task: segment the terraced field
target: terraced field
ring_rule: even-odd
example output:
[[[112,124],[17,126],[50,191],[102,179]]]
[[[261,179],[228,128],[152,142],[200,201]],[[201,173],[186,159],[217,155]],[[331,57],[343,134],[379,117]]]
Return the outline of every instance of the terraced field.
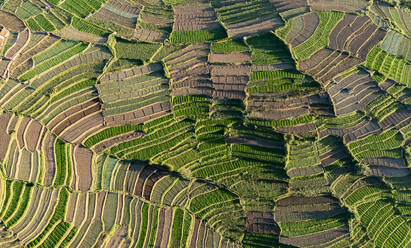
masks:
[[[134,247],[189,248],[347,247],[406,248],[411,246],[411,7],[408,1],[320,0],[0,0],[0,247],[108,247],[130,248]]]

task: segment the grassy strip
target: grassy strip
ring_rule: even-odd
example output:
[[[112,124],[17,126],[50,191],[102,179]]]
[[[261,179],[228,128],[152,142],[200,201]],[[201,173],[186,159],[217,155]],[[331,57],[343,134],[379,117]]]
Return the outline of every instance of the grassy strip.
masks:
[[[37,246],[42,240],[51,230],[56,223],[64,218],[66,206],[68,199],[69,194],[68,193],[66,188],[62,188],[60,191],[59,195],[59,199],[57,205],[53,214],[48,224],[41,234],[34,239],[34,240],[27,244],[27,247],[31,248]]]
[[[5,194],[5,198],[4,199],[2,208],[0,213],[0,217],[2,217],[7,209],[6,207],[9,201],[11,194],[12,181],[7,180],[6,183],[6,190],[4,194]]]
[[[249,119],[249,123],[255,124],[263,126],[280,127],[285,127],[298,125],[308,123],[310,123],[315,120],[315,117],[311,115],[303,115],[305,116],[300,116],[295,119],[277,120],[269,120],[253,119]]]
[[[66,176],[66,167],[67,163],[66,156],[66,146],[64,141],[60,139],[57,139],[55,146],[55,153],[57,161],[57,170],[56,177],[54,182],[54,186],[64,185]]]
[[[143,247],[145,240],[146,233],[148,224],[148,216],[149,204],[145,203],[143,203],[142,211],[141,216],[142,219],[141,222],[140,232],[137,245],[135,246],[138,247]]]
[[[195,212],[197,212],[209,207],[211,205],[216,203],[228,201],[238,199],[233,194],[229,192],[222,189],[218,189],[213,191],[206,194],[203,194],[196,197],[191,201],[189,207],[190,211]]]
[[[84,143],[85,146],[90,147],[102,141],[118,135],[133,131],[142,131],[143,129],[143,125],[139,124],[135,125],[128,125],[112,127],[105,129],[94,135],[88,138]]]
[[[290,237],[295,236],[303,235],[322,231],[343,225],[347,223],[348,215],[346,214],[343,214],[329,218],[308,221],[292,222],[280,223],[281,231],[281,235]]]
[[[25,73],[19,77],[19,80],[24,81],[29,80],[47,70],[61,63],[77,54],[81,52],[87,48],[87,44],[81,43],[76,46],[65,51],[65,52],[61,53],[56,56],[49,59],[36,66],[32,69]]]
[[[50,234],[39,247],[40,248],[45,248],[56,247],[57,243],[63,238],[64,234],[68,231],[70,227],[70,223],[64,222],[60,222],[53,230]]]
[[[157,230],[158,222],[158,215],[159,207],[156,206],[153,211],[152,229],[151,230],[149,242],[148,247],[154,247],[156,239]]]
[[[171,239],[169,245],[172,247],[183,247],[181,243],[182,229],[184,215],[184,211],[182,209],[178,208],[174,210],[173,216],[173,221],[171,233]]]
[[[2,219],[6,221],[9,219],[16,210],[18,203],[20,199],[20,196],[22,192],[23,187],[23,183],[19,181],[14,181],[13,186],[13,196],[5,214]]]
[[[313,53],[328,44],[330,34],[335,25],[341,20],[345,13],[337,12],[317,12],[320,19],[320,22],[318,26],[311,37],[293,49],[297,60],[300,60],[309,57]]]
[[[71,25],[76,29],[82,32],[88,33],[96,35],[105,37],[109,35],[111,33],[106,29],[102,28],[96,25],[81,18],[75,17],[75,15],[72,19]]]
[[[242,39],[228,39],[223,41],[217,42],[215,42],[211,44],[211,52],[216,53],[227,53],[242,52],[249,51],[249,49]]]
[[[277,85],[268,83],[264,85],[252,87],[247,88],[247,92],[252,93],[257,93],[276,92],[285,91],[300,90],[304,90],[309,89],[318,88],[318,84],[314,82],[306,82],[308,83],[298,84],[294,83],[288,84],[283,84]]]
[[[42,15],[37,15],[34,19],[41,28],[42,30],[50,32],[50,31],[54,31],[55,29],[54,25],[44,16],[41,14]]]
[[[305,78],[305,75],[302,74],[295,70],[279,70],[277,71],[260,71],[252,72],[250,78],[250,80],[265,80],[283,78],[287,78],[300,79]]]
[[[117,39],[115,46],[117,57],[144,61],[148,61],[161,46],[161,44],[157,43],[151,43],[139,41],[129,41],[121,39]]]
[[[50,104],[51,104],[65,97],[74,93],[78,92],[83,89],[88,88],[95,85],[96,81],[95,79],[90,79],[82,81],[81,82],[71,87],[66,89],[50,100]]]
[[[220,28],[221,29],[207,30],[197,30],[173,31],[171,34],[170,39],[172,43],[197,43],[208,42],[217,40],[222,39],[227,37],[227,35],[224,29]]]
[[[22,216],[26,209],[27,209],[30,198],[31,193],[33,185],[31,184],[26,184],[25,187],[24,191],[21,198],[21,202],[17,211],[11,219],[5,222],[6,226],[11,227],[15,224],[17,223],[17,222]]]

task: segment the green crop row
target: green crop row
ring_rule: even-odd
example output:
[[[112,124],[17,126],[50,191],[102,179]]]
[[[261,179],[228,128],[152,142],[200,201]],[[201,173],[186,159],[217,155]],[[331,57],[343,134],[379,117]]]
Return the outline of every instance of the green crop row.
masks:
[[[6,212],[2,219],[6,221],[11,217],[14,212],[15,212],[19,202],[24,184],[22,182],[18,181],[14,181],[12,189],[13,189],[13,195],[9,205]]]
[[[143,247],[145,240],[146,233],[148,224],[148,220],[149,204],[145,203],[143,203],[141,215],[141,221],[140,232],[137,245],[135,246],[138,247]]]
[[[200,195],[191,200],[189,208],[192,212],[198,212],[208,207],[213,204],[221,202],[223,202],[236,199],[235,195],[227,191],[220,189],[218,189],[205,194]]]
[[[367,57],[365,65],[369,68],[379,72],[385,76],[395,80],[404,84],[408,84],[408,81],[404,81],[402,77],[405,67],[407,63],[405,59],[402,59],[389,55],[385,52],[379,47],[375,47],[369,54]]]
[[[84,143],[85,146],[90,147],[102,141],[119,135],[122,134],[133,131],[142,131],[143,129],[143,125],[141,124],[137,124],[135,125],[128,125],[111,127],[103,130],[96,134],[88,138]]]
[[[81,43],[76,46],[69,49],[61,53],[56,56],[49,59],[36,66],[32,69],[26,72],[19,77],[19,80],[24,81],[31,79],[54,66],[59,64],[79,53],[86,49],[87,48],[87,44],[86,44]]]
[[[370,186],[365,186],[358,189],[352,193],[345,199],[345,203],[350,206],[356,205],[359,201],[366,199],[368,196],[377,195],[385,191],[384,190],[384,189],[380,187]]]
[[[375,240],[376,247],[381,247],[383,248],[387,247],[394,248],[400,247],[404,247],[410,242],[404,242],[404,240],[410,240],[410,228],[401,216],[397,216],[391,220],[386,226],[380,228],[382,228]],[[405,246],[400,246],[401,243]]]
[[[72,228],[63,241],[61,242],[60,247],[63,248],[67,247],[72,239],[73,239],[78,229],[78,227],[77,226],[73,226]]]
[[[12,218],[7,221],[5,221],[6,226],[11,227],[18,222],[27,208],[29,203],[30,198],[33,185],[29,184],[25,184],[25,186],[24,191],[20,200],[21,200],[21,202],[17,210],[13,216]]]
[[[31,18],[27,20],[27,23],[29,27],[32,31],[42,31],[42,29],[40,25],[33,19],[35,18]]]
[[[121,39],[117,39],[116,43],[115,44],[116,53],[117,57],[121,58],[136,59],[134,60],[148,61],[153,55],[161,46],[161,44],[157,43],[150,43],[139,41],[129,41]]]
[[[72,13],[80,17],[84,18],[88,16],[91,13],[99,9],[104,2],[104,0],[65,0],[61,5],[63,8]]]
[[[313,82],[306,82],[308,83],[298,84],[294,83],[288,84],[281,84],[277,85],[268,83],[264,85],[252,87],[247,88],[247,92],[250,93],[261,93],[287,91],[295,91],[311,89],[319,87],[317,83]]]
[[[66,188],[62,188],[59,193],[59,199],[54,211],[54,212],[49,222],[46,227],[43,231],[42,233],[29,243],[27,245],[28,248],[34,247],[41,243],[41,242],[45,236],[46,237],[48,233],[52,230],[53,227],[58,221],[63,220],[65,214],[67,201],[68,201],[68,197],[69,195]]]
[[[398,149],[388,150],[374,150],[366,151],[360,154],[356,155],[356,159],[359,161],[360,161],[365,158],[380,157],[387,157],[391,158],[402,159],[403,157],[403,150],[400,148],[396,148]]]
[[[16,12],[16,15],[23,19],[27,19],[33,16],[41,14],[42,12],[41,8],[38,7],[34,4],[29,1],[25,2],[23,2],[19,7]]]
[[[53,103],[67,96],[80,91],[80,90],[94,86],[96,82],[95,79],[90,79],[82,81],[81,82],[71,87],[66,89],[50,100],[50,103]]]
[[[294,119],[274,120],[267,120],[253,119],[249,119],[249,123],[255,124],[263,126],[279,127],[283,127],[294,126],[302,124],[309,123],[313,122],[315,119],[315,117],[311,115],[303,115],[305,116],[300,116]]]
[[[374,135],[367,136],[367,137],[351,143],[348,146],[349,149],[352,150],[367,144],[374,144],[378,142],[384,142],[384,141],[393,137],[399,133],[399,131],[395,129],[390,129],[378,135],[372,134]]]
[[[37,247],[43,248],[47,248],[56,247],[57,243],[62,239],[65,234],[70,228],[70,223],[64,222],[60,222],[53,230],[46,239],[42,242],[40,246]]]
[[[348,145],[351,153],[356,157],[362,153],[366,151],[373,150],[387,150],[399,148],[402,144],[404,140],[401,134],[396,130],[392,130],[393,132],[388,131],[378,136],[374,135],[370,136],[365,139],[361,140],[357,142],[351,143]]]
[[[294,236],[298,236],[322,231],[329,229],[346,224],[348,219],[348,214],[340,214],[340,215],[329,218],[315,220],[295,222],[290,222],[280,223],[281,231],[281,235],[290,237]]]
[[[279,246],[279,236],[274,234],[251,233],[247,232],[246,231],[244,238],[242,242],[244,248],[249,248],[262,247],[260,248],[267,247],[287,247],[283,245]]]
[[[191,96],[185,95],[187,96],[177,96],[173,97],[173,98],[172,102],[173,106],[179,104],[192,102],[201,101],[208,101],[208,98],[204,96]]]
[[[237,2],[229,4],[224,4],[220,7],[216,7],[215,10],[219,20],[226,24],[233,24],[248,21],[260,17],[267,15],[273,14],[273,7],[269,1],[265,0],[258,0],[254,1],[245,1]],[[219,2],[224,3],[224,1],[217,0],[212,2],[217,5]]]
[[[146,134],[154,132],[155,130],[163,128],[169,125],[174,121],[173,114],[169,114],[162,116],[162,117],[151,120],[148,121],[144,123],[143,129]]]
[[[253,64],[273,64],[288,63],[293,64],[293,61],[291,59],[291,55],[288,49],[283,42],[279,39],[272,33],[267,33],[252,37],[247,39],[247,43],[250,47],[252,51],[252,60]]]
[[[51,23],[50,22],[45,16],[41,14],[42,15],[37,15],[34,19],[36,22],[41,28],[41,30],[49,32],[52,31],[56,30],[55,29],[54,25]]]
[[[182,129],[185,129],[190,126],[194,124],[190,121],[185,120],[185,121],[178,122],[170,126],[157,131],[149,135],[144,136],[144,137],[139,139],[126,142],[123,143],[111,148],[111,153],[116,153],[129,147],[153,141],[163,138],[168,135]]]
[[[235,152],[243,152],[257,154],[262,155],[277,156],[284,157],[285,155],[285,149],[271,148],[254,146],[250,145],[232,144],[231,147],[232,151]]]
[[[66,151],[66,146],[64,141],[60,139],[57,139],[55,145],[56,165],[57,168],[56,173],[56,177],[54,182],[54,186],[64,185],[65,183],[66,174],[67,170],[66,171],[67,166]]]
[[[185,132],[176,136],[171,139],[164,142],[163,140],[157,140],[157,142],[161,141],[162,143],[152,144],[152,146],[143,149],[139,151],[126,156],[127,159],[148,160],[155,155],[168,150],[175,146],[187,138],[193,135],[193,133],[191,132]],[[125,154],[123,153],[119,153],[119,156],[123,156]]]
[[[5,196],[0,214],[0,217],[1,219],[7,209],[6,207],[9,201],[11,195],[12,181],[6,180],[6,189],[4,194]]]
[[[310,38],[306,40],[301,44],[294,48],[294,52],[297,59],[300,60],[309,57],[313,53],[319,49],[327,45],[329,39],[329,35],[334,27],[342,18],[344,14],[340,12],[317,12],[320,19],[320,22],[313,34]]]
[[[169,244],[172,247],[182,247],[185,245],[181,243],[182,230],[182,226],[184,221],[184,212],[182,209],[178,208],[174,211],[173,215],[173,219],[171,231],[171,238]]]
[[[52,45],[50,48],[48,48],[42,52],[41,52],[37,55],[33,57],[35,64],[38,64],[52,57],[57,55],[62,52],[73,47],[79,43],[75,41],[70,41],[60,40]]]
[[[159,207],[155,206],[157,207],[154,207],[153,214],[152,224],[150,236],[149,240],[148,247],[154,247],[155,244],[157,231],[158,227],[158,223]]]
[[[110,33],[109,31],[88,21],[84,19],[73,16],[71,24],[74,28],[82,32],[88,33],[104,37],[109,35]]]
[[[218,28],[220,29],[208,30],[194,30],[174,31],[172,32],[170,38],[171,42],[176,43],[197,43],[208,42],[222,39],[227,37],[227,35],[224,29],[222,28]]]
[[[256,166],[257,164],[261,165],[261,162],[255,162],[244,160],[239,160],[235,161],[230,161],[217,164],[213,164],[201,167],[201,168],[193,172],[193,176],[203,178],[207,178],[211,176],[239,169],[240,168],[244,168]],[[211,158],[215,160],[215,154],[213,154]],[[222,149],[223,154],[228,152],[223,150]],[[203,161],[201,162],[205,162],[207,161]]]
[[[239,39],[228,39],[223,41],[217,42],[215,42],[211,44],[211,52],[216,53],[225,53],[244,52],[249,50],[249,49],[246,44],[244,44],[243,40]]]
[[[305,75],[302,74],[295,70],[280,70],[276,71],[262,71],[252,72],[251,77],[250,75],[250,80],[266,80],[273,79],[286,78],[301,79],[305,78]]]

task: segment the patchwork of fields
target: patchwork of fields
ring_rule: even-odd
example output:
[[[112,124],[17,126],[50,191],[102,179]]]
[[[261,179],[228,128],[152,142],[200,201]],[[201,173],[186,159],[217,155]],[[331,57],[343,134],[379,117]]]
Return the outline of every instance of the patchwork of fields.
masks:
[[[411,246],[411,9],[408,1],[396,0],[43,0],[0,0],[0,247],[84,247],[245,248],[260,247],[406,248]]]

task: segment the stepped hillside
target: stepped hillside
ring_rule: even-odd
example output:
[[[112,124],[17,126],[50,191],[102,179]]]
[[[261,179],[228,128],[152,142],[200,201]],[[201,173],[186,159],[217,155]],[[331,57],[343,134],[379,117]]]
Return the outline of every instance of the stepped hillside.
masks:
[[[0,247],[144,248],[270,248],[286,247],[337,248],[406,248],[411,246],[411,6],[406,0],[0,0]]]

